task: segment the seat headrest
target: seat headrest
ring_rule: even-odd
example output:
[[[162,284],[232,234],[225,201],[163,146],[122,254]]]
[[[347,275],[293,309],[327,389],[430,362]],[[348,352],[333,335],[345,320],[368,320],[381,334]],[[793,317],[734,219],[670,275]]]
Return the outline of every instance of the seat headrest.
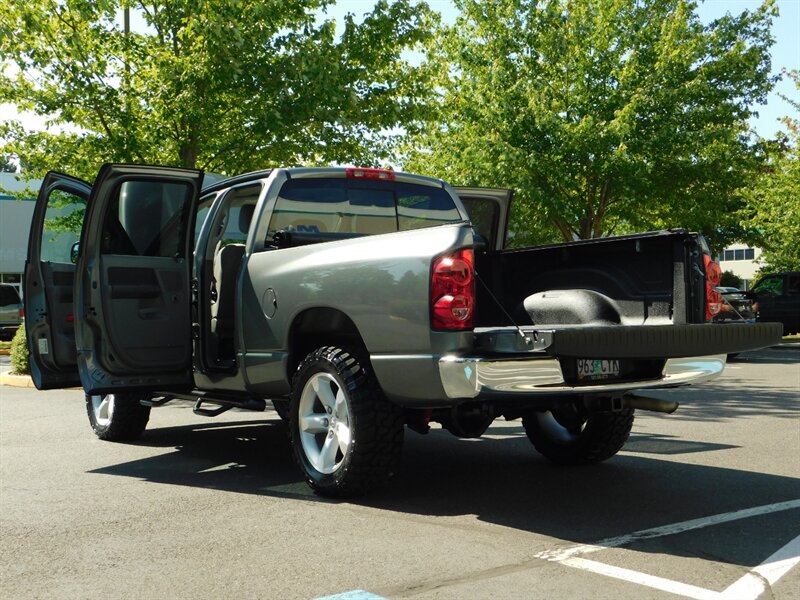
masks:
[[[240,207],[239,216],[239,229],[242,233],[247,234],[249,230],[253,215],[254,215],[255,205],[250,204],[248,205],[244,205]]]

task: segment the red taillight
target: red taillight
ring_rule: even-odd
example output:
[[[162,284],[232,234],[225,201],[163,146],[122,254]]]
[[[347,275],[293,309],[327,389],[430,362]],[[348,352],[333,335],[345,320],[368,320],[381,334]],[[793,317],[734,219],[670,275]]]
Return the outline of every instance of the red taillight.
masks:
[[[25,314],[24,310],[25,309],[21,307],[19,310],[19,317],[20,319],[24,319]]]
[[[431,272],[431,307],[432,329],[437,330],[461,330],[473,328],[475,301],[475,287],[473,271],[474,257],[472,249],[463,249],[453,253],[440,257],[433,261]]]
[[[395,175],[393,171],[383,169],[369,168],[346,168],[346,176],[349,178],[383,180],[391,181],[395,180]]]
[[[75,319],[73,314],[68,314],[66,317],[66,321],[69,323],[73,323]]]
[[[720,284],[721,276],[721,269],[718,263],[714,262],[709,255],[704,255],[704,259],[706,279],[706,308],[705,315],[706,321],[710,321],[722,310],[723,299],[721,295],[715,288]]]

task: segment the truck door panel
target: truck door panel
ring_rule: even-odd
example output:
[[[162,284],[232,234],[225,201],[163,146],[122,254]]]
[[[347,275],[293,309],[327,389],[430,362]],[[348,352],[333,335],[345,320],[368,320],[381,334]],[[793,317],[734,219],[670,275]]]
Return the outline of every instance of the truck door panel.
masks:
[[[112,342],[105,357],[113,371],[126,370],[181,369],[190,359],[190,347],[186,342],[189,336],[188,283],[185,260],[177,261],[171,258],[108,255],[101,257],[101,281],[105,281],[105,290],[100,295],[107,332]]]
[[[72,250],[79,238],[91,186],[87,182],[59,173],[49,172],[42,183],[32,219],[24,284],[25,322],[29,350],[31,355],[31,374],[37,389],[47,389],[79,385],[74,326],[73,296],[75,276],[75,266],[72,261]]]
[[[85,227],[84,244],[79,264],[77,304],[81,310],[77,326],[80,357],[81,380],[86,390],[93,393],[132,390],[165,390],[191,386],[190,254],[193,241],[188,231],[196,205],[202,173],[180,169],[131,165],[104,165],[95,184]]]

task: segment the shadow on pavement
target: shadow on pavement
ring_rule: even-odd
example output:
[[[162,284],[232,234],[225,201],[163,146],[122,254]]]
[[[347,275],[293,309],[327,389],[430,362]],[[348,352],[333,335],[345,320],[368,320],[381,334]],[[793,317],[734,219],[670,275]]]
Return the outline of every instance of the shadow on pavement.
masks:
[[[702,384],[670,390],[646,390],[645,395],[666,399],[672,399],[680,402],[680,409],[669,419],[688,420],[722,421],[749,416],[767,416],[796,419],[800,416],[800,351],[794,350],[765,349],[759,351],[744,353],[729,363],[734,367],[738,364],[763,365],[779,365],[783,373],[783,365],[792,370],[784,380],[788,382],[787,386],[780,387],[772,380],[767,388],[751,376],[752,367],[748,367],[748,372],[728,369],[722,377],[708,384]]]
[[[488,437],[478,440],[459,440],[438,429],[424,437],[408,431],[401,470],[383,490],[350,502],[364,507],[412,515],[440,517],[475,515],[484,522],[555,538],[563,543],[592,543],[600,539],[696,518],[800,498],[800,479],[664,460],[656,456],[718,449],[725,446],[672,439],[667,436],[633,435],[629,450],[653,456],[620,455],[603,464],[590,467],[555,467],[536,453],[520,428],[504,426],[490,429]],[[314,496],[303,482],[290,455],[285,426],[281,421],[243,421],[160,428],[146,432],[140,445],[174,448],[174,452],[102,468],[92,472],[135,478],[153,482],[217,489],[235,493],[286,497],[333,504],[341,503]],[[667,544],[657,540],[637,545],[639,551],[684,556],[713,553],[715,561],[754,566],[796,534],[800,510],[778,514],[784,525],[771,529],[762,527],[743,547],[741,541],[743,521],[712,528],[713,543],[708,547],[696,534],[690,542]]]

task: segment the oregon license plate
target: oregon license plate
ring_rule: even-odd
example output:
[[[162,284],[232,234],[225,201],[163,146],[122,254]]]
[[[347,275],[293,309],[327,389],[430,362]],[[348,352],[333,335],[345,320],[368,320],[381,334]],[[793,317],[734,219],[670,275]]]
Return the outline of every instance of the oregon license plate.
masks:
[[[620,371],[619,360],[607,359],[577,359],[577,373],[578,379],[584,380],[605,379],[619,376]]]

